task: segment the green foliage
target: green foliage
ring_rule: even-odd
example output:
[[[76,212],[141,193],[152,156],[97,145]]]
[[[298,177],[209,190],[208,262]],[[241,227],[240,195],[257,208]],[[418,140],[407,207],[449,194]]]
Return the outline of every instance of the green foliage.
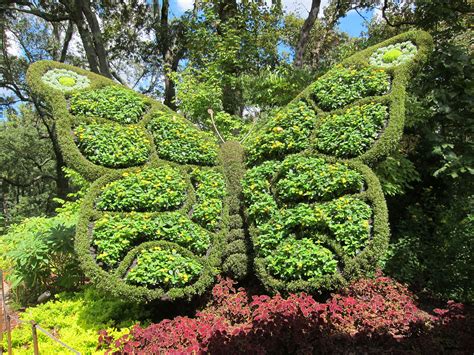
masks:
[[[337,263],[332,252],[312,240],[307,238],[297,240],[287,239],[284,241],[265,259],[268,264],[268,269],[271,274],[287,281],[301,279],[312,281],[320,279],[325,275],[332,274],[336,272]]]
[[[304,204],[299,204],[292,208],[284,210],[276,211],[271,223],[258,225],[258,235],[255,240],[258,254],[262,256],[266,256],[272,253],[274,249],[284,239],[292,236],[303,237],[309,234],[315,239],[327,240],[323,235],[329,233],[333,239],[340,243],[345,254],[352,256],[364,249],[370,235],[370,219],[372,215],[372,209],[368,204],[358,199],[350,197],[343,197],[326,203],[312,205]]]
[[[225,235],[222,258],[222,273],[230,276],[237,280],[241,280],[248,275],[251,261],[249,254],[248,241],[244,229],[244,225],[241,211],[242,205],[242,186],[241,182],[245,174],[244,155],[244,149],[237,141],[230,141],[223,144],[220,153],[220,159],[226,180],[226,187],[227,193],[226,200],[227,212],[224,217]]]
[[[270,174],[264,174],[266,182],[256,184],[261,188],[249,209],[259,218],[251,220],[250,233],[256,247],[267,227],[268,245],[275,240],[273,251],[295,239],[295,259],[289,261],[295,268],[301,262],[310,264],[319,259],[321,268],[311,271],[304,270],[305,275],[286,276],[277,268],[290,259],[284,251],[271,263],[274,267],[272,272],[267,259],[257,256],[254,266],[261,281],[270,290],[286,291],[328,289],[373,270],[385,249],[388,232],[386,207],[377,178],[363,162],[372,162],[384,156],[394,148],[403,130],[405,91],[406,81],[410,72],[427,55],[429,40],[428,35],[410,33],[390,40],[353,56],[335,69],[336,73],[323,77],[299,96],[286,109],[276,121],[283,124],[270,126],[268,151],[259,152],[252,164],[270,158],[284,159],[286,153],[308,149],[299,156],[288,157]],[[239,181],[230,172],[235,168],[242,171],[241,161],[237,155],[223,153],[217,156],[217,145],[184,119],[150,100],[150,112],[140,124],[152,132],[155,146],[148,166],[160,170],[163,158],[182,163],[197,163],[202,165],[223,164],[231,193],[224,196],[222,207],[216,203],[206,205],[203,201],[204,191],[208,200],[213,189],[198,186],[211,177],[193,177],[197,189],[192,189],[191,180],[186,176],[191,167],[181,169],[183,189],[173,197],[184,196],[180,201],[171,201],[172,206],[159,206],[180,208],[180,212],[193,218],[194,211],[217,215],[217,209],[221,210],[223,223],[206,254],[201,260],[190,251],[171,241],[146,241],[130,250],[114,270],[104,270],[91,253],[92,224],[100,214],[96,209],[106,197],[108,204],[120,203],[123,196],[132,207],[128,210],[148,211],[154,203],[144,200],[155,193],[148,188],[149,181],[130,180],[130,185],[112,189],[124,182],[123,172],[110,173],[97,181],[85,199],[78,225],[76,248],[82,265],[92,282],[112,294],[138,300],[190,298],[203,293],[212,282],[224,258],[224,271],[244,275],[243,266],[247,259],[239,257],[249,249],[245,242],[244,221],[238,212],[239,190],[231,187]],[[324,116],[317,104],[331,108],[337,92],[330,92],[334,87],[346,95],[345,102],[337,101],[335,108],[362,99],[357,105],[366,105],[373,101],[387,105],[392,118],[373,147],[354,160],[341,162],[331,158],[314,156],[312,137],[317,114]],[[412,39],[420,49],[412,61],[394,71],[374,71],[367,67],[368,58],[377,48],[408,39]],[[184,258],[178,262],[201,265],[187,287],[179,283],[167,285],[165,273],[170,271],[163,265],[174,260],[165,257],[170,250]],[[225,101],[239,92],[239,86],[232,80],[224,82],[223,108],[228,112]],[[51,100],[56,115],[67,106],[67,101],[56,94]],[[228,30],[227,43],[235,50],[239,41],[232,29],[222,27],[223,32]],[[228,55],[219,65],[235,70],[234,55]],[[303,204],[295,207],[294,203],[304,200],[316,201],[324,206],[307,208]],[[92,168],[91,180],[112,170]],[[63,135],[73,121],[67,116],[60,124]],[[319,247],[300,247],[300,240],[308,240]],[[73,163],[82,162],[75,151],[71,154]],[[391,91],[383,98],[369,97],[385,94],[390,85]],[[91,84],[101,87],[104,81],[98,79]],[[330,266],[329,256],[324,250],[330,251],[334,266]],[[327,215],[315,221],[312,214]],[[170,272],[179,278],[185,278],[176,270]],[[166,193],[178,191],[173,187],[167,187]],[[136,269],[138,279],[130,280]],[[255,189],[251,183],[244,190]],[[161,248],[159,253],[154,253],[152,248]],[[129,201],[139,201],[138,207]],[[135,173],[131,168],[124,174]],[[287,129],[283,137],[277,136]]]
[[[261,132],[257,133],[249,142],[247,151],[248,159],[253,162],[266,158],[269,159],[282,157],[285,154],[301,151],[309,146],[309,136],[314,126],[316,114],[310,106],[304,102],[300,101],[289,105],[270,117],[269,121],[262,127]]]
[[[222,111],[222,89],[220,86],[219,78],[221,74],[215,70],[199,71],[189,66],[181,72],[173,74],[176,82],[176,100],[180,109],[191,121],[200,126],[211,128],[208,110],[211,109],[215,112]]]
[[[223,207],[223,199],[226,194],[226,187],[223,175],[217,171],[209,169],[195,169],[193,172],[191,177],[194,183],[195,187],[197,203],[193,207],[192,219],[204,227],[210,230],[215,230],[220,223]]]
[[[92,162],[103,166],[116,168],[121,167],[128,167],[140,165],[144,163],[149,159],[150,151],[150,141],[146,133],[140,126],[134,125],[129,125],[126,127],[113,123],[109,124],[93,123],[81,124],[74,129],[74,133],[78,143],[78,146],[84,156]]]
[[[40,138],[48,135],[47,129],[38,123],[40,119],[29,106],[19,104],[18,113],[8,113],[4,120],[0,120],[0,164],[1,168],[0,181],[2,188],[2,206],[0,210],[1,217],[0,228],[21,222],[24,218],[53,213],[56,206],[53,201],[58,192],[56,180],[57,173],[53,147],[50,140]]]
[[[399,279],[409,283],[418,289],[430,292],[437,297],[472,302],[474,298],[472,225],[473,157],[472,133],[473,129],[473,106],[474,98],[472,89],[473,77],[472,49],[469,42],[473,32],[469,28],[469,14],[465,3],[456,1],[440,5],[425,3],[416,15],[420,26],[431,26],[435,40],[435,49],[426,68],[410,86],[410,94],[407,101],[408,120],[406,157],[417,172],[418,179],[410,184],[414,187],[409,193],[392,198],[389,205],[394,233],[392,238],[391,255],[387,263],[387,271]],[[435,23],[432,19],[442,19],[443,24]],[[462,13],[463,5],[466,12]]]
[[[111,182],[104,187],[97,203],[97,208],[106,211],[156,211],[165,210],[180,206],[186,198],[187,184],[185,180],[181,175],[181,171],[170,166],[165,165],[158,168],[152,168],[144,170],[137,170],[132,174],[129,172],[124,172],[121,179]]]
[[[358,199],[347,197],[342,197],[338,199],[316,207],[314,213],[324,222],[324,226],[329,229],[336,241],[340,242],[345,253],[350,256],[354,256],[358,252],[362,251],[366,244],[370,236],[371,229],[370,222],[372,215],[372,209],[368,204]]]
[[[158,157],[180,163],[192,163],[204,165],[215,165],[217,156],[217,145],[210,134],[200,131],[186,120],[175,113],[160,111],[154,112],[148,124],[148,128],[153,136],[156,146]]]
[[[204,97],[210,102],[217,103],[219,107],[209,107],[217,111],[223,111],[232,115],[236,114],[240,115],[244,106],[244,100],[242,74],[254,74],[268,66],[272,67],[279,61],[278,46],[280,39],[280,34],[282,10],[280,6],[269,6],[256,2],[244,2],[229,4],[224,4],[212,1],[198,3],[198,16],[193,17],[188,24],[187,41],[189,64],[189,73],[196,77],[198,82],[205,85],[195,85],[197,89],[197,95]],[[190,85],[185,87],[190,94],[194,88],[189,80]],[[193,105],[190,99],[185,107]],[[217,94],[214,98],[210,97],[211,93]],[[205,105],[201,105],[202,109],[209,109]],[[206,95],[206,85],[209,91]],[[178,85],[178,97],[180,96]]]
[[[137,265],[132,267],[125,278],[133,284],[160,287],[167,290],[171,287],[182,287],[192,282],[200,273],[202,269],[202,265],[193,259],[179,254],[175,249],[169,250],[157,246],[150,250],[145,250],[140,253],[137,258]]]
[[[364,163],[373,163],[389,154],[396,148],[403,131],[404,121],[405,88],[408,79],[416,67],[425,60],[431,48],[431,39],[427,33],[411,32],[396,37],[360,52],[349,58],[323,76],[301,93],[293,102],[304,102],[313,107],[317,113],[315,127],[310,129],[307,139],[308,149],[302,148],[303,152],[285,158],[284,151],[278,158],[284,158],[281,163],[256,161],[262,165],[251,168],[243,181],[243,192],[247,206],[247,213],[251,224],[250,231],[256,254],[255,267],[258,276],[267,289],[274,291],[294,292],[303,290],[312,291],[333,287],[353,278],[373,272],[387,249],[388,231],[386,205],[378,179]],[[309,237],[334,253],[338,271],[323,275],[310,281],[301,279],[286,280],[270,272],[265,254],[271,255],[286,240],[300,240]],[[367,66],[369,58],[377,49],[409,40],[417,44],[418,50],[411,60],[394,70],[390,69],[384,70]],[[316,146],[321,127],[323,136],[328,136],[334,132],[339,134],[325,140],[326,146],[336,141],[331,149],[321,146],[329,156],[320,157]],[[334,152],[340,146],[347,151],[358,149],[351,160],[337,161],[338,152]],[[352,103],[350,109],[334,110]],[[358,122],[358,116],[362,116],[368,127],[362,122]],[[298,202],[317,202],[314,206]],[[249,153],[249,163],[254,164],[253,158]],[[356,137],[357,145],[349,139]],[[320,109],[332,111],[323,114]],[[350,117],[353,109],[356,117]],[[373,116],[373,122],[365,116]],[[283,256],[278,262],[285,263]]]
[[[138,302],[146,302],[158,299],[164,300],[187,299],[203,294],[212,283],[219,270],[223,253],[223,243],[229,220],[225,197],[219,216],[223,222],[215,234],[200,229],[189,220],[193,213],[193,205],[200,207],[188,173],[197,166],[179,166],[162,162],[162,158],[174,159],[162,156],[163,149],[175,157],[178,162],[189,162],[204,165],[216,165],[218,156],[218,146],[209,134],[200,131],[185,119],[166,108],[158,102],[136,95],[150,110],[136,126],[151,131],[150,157],[143,168],[114,169],[94,164],[81,153],[70,132],[82,121],[103,123],[105,119],[97,117],[87,118],[72,116],[68,109],[68,96],[50,89],[39,80],[43,72],[53,68],[63,68],[75,71],[90,78],[92,87],[97,94],[104,88],[113,86],[110,80],[86,71],[63,64],[49,61],[32,64],[27,77],[34,92],[44,98],[52,108],[53,117],[57,120],[59,142],[68,164],[74,167],[90,181],[97,180],[90,188],[81,205],[75,240],[75,248],[81,266],[89,280],[108,293]],[[169,250],[175,249],[182,256],[194,260],[202,266],[198,274],[187,286],[176,285],[166,289],[158,285],[141,285],[128,283],[126,276],[140,253],[157,246]],[[120,213],[108,215],[120,216],[126,222],[137,216],[138,223],[132,222],[128,225],[123,223],[115,225],[131,240],[109,238],[112,228],[102,234],[103,250],[98,250],[94,243],[95,223],[105,215],[103,211]],[[179,209],[180,218],[186,219],[188,223],[170,220],[156,223],[141,222],[149,212]],[[114,106],[114,98],[104,98],[104,110],[109,105]],[[107,247],[112,254],[112,260],[107,260]],[[155,213],[152,219],[158,216],[165,218],[165,214]],[[171,150],[166,145],[166,137],[172,146]],[[203,256],[198,258],[190,249]],[[151,232],[152,236],[146,235],[142,232]],[[117,88],[128,94],[128,90]],[[175,125],[182,129],[173,130]],[[160,126],[160,122],[168,126]]]
[[[342,194],[359,191],[363,186],[363,179],[361,173],[349,168],[345,163],[336,163],[332,164],[328,163],[323,159],[298,156],[293,156],[288,158],[282,163],[278,181],[275,185],[278,197],[285,202],[301,201],[302,199],[317,200],[326,200],[340,196]]]
[[[82,276],[77,264],[77,260],[73,252],[73,240],[77,215],[63,213],[51,218],[38,217],[28,219],[18,225],[11,227],[6,235],[1,238],[4,245],[0,254],[3,261],[2,266],[6,269],[12,267],[12,271],[8,274],[8,278],[12,283],[12,287],[15,291],[17,300],[23,303],[28,303],[36,300],[39,295],[47,290],[57,291],[63,289],[70,289],[76,286]]]
[[[250,230],[256,255],[256,267],[259,276],[269,290],[315,290],[343,282],[338,273],[323,271],[325,263],[319,264],[321,271],[313,270],[318,276],[313,278],[281,278],[282,270],[279,275],[271,274],[267,258],[271,258],[280,247],[289,240],[296,246],[302,239],[309,239],[316,245],[331,250],[331,258],[341,268],[340,261],[344,260],[346,276],[363,272],[380,257],[380,251],[385,248],[387,233],[385,202],[376,178],[367,168],[360,164],[332,162],[320,158],[304,155],[293,155],[280,162],[269,161],[249,169],[243,181],[243,193],[247,207],[247,213],[253,225]],[[285,256],[273,260],[274,268],[278,262],[284,264]],[[314,204],[294,202],[316,200]],[[307,197],[299,194],[307,190]],[[360,193],[362,186],[367,189]],[[318,195],[318,191],[322,191],[323,195]],[[302,250],[297,253],[306,254]],[[281,190],[285,191],[282,198]]]
[[[405,156],[397,152],[388,157],[376,167],[375,171],[381,183],[385,195],[392,196],[401,195],[413,188],[413,184],[420,181],[420,175],[414,164]]]
[[[99,117],[115,121],[121,123],[135,123],[139,121],[147,107],[143,98],[135,92],[118,86],[110,85],[99,89],[84,91],[73,94],[70,98],[70,110],[73,115],[83,115],[87,117]]]
[[[388,114],[386,106],[378,103],[371,103],[363,105],[351,107],[340,114],[332,114],[322,118],[321,122],[315,130],[315,146],[320,152],[333,155],[339,157],[355,157],[368,150],[378,137],[384,123],[387,118]]]
[[[312,87],[311,91],[315,101],[322,109],[327,110],[337,109],[364,97],[380,95],[386,94],[390,86],[390,76],[383,70],[370,67],[344,67],[341,65],[336,65],[333,69],[317,80]]]
[[[96,261],[105,263],[108,266],[114,266],[124,257],[126,252],[143,241],[162,240],[170,241],[187,248],[198,255],[204,255],[210,246],[211,239],[208,232],[194,224],[189,219],[178,212],[162,213],[158,214],[142,213],[132,213],[125,215],[109,214],[105,214],[95,222],[92,245],[97,246],[97,254]]]
[[[306,69],[300,69],[283,63],[275,68],[268,67],[256,74],[257,75],[247,74],[243,76],[243,86],[244,100],[248,106],[256,105],[262,108],[268,108],[281,107],[286,105],[305,87],[311,82],[312,74]]]
[[[280,162],[266,161],[260,165],[253,167],[247,171],[242,182],[242,190],[248,209],[246,213],[258,223],[271,217],[277,207],[276,203],[273,198],[269,195],[271,186],[270,181],[272,177],[276,172],[280,165]]]
[[[26,322],[33,320],[48,331],[73,348],[84,354],[102,354],[103,350],[97,349],[98,331],[104,329],[115,336],[125,335],[138,319],[148,316],[144,309],[139,306],[114,298],[109,295],[98,293],[90,288],[88,288],[80,292],[74,293],[63,293],[56,295],[55,299],[43,304],[27,308],[19,317]],[[13,354],[31,354],[33,350],[31,331],[31,326],[27,323],[14,328],[12,332]],[[58,344],[42,333],[38,332],[40,352],[44,354],[70,354],[70,351]],[[4,337],[4,349],[8,340]]]

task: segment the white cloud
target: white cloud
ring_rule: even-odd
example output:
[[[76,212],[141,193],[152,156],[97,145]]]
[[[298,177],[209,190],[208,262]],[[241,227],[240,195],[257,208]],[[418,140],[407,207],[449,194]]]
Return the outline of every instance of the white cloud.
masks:
[[[177,4],[180,10],[184,12],[185,11],[189,10],[193,8],[194,0],[177,0]]]
[[[302,18],[306,18],[308,14],[311,7],[312,0],[284,0],[282,1],[284,9],[288,13],[294,13],[302,17]],[[319,17],[322,17],[323,13],[323,9],[327,6],[330,0],[322,0],[320,7]]]

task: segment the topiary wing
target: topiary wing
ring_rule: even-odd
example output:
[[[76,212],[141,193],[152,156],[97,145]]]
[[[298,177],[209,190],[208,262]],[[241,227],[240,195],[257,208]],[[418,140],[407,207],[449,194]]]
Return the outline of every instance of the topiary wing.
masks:
[[[139,301],[187,298],[203,293],[214,281],[215,276],[219,273],[229,228],[229,213],[235,212],[235,199],[229,186],[239,182],[226,180],[228,167],[223,163],[222,154],[213,136],[201,131],[183,117],[160,103],[103,77],[75,67],[52,61],[41,61],[31,65],[27,74],[27,80],[34,93],[45,101],[55,121],[58,139],[66,164],[93,183],[81,206],[75,242],[75,248],[86,275],[101,288],[116,295]],[[241,153],[232,164],[241,164]]]
[[[419,31],[402,34],[360,52],[335,66],[306,89],[288,105],[271,116],[246,144],[246,156],[249,169],[242,184],[255,254],[255,270],[263,283],[269,290],[292,291],[311,291],[333,288],[349,279],[373,271],[386,250],[389,235],[387,209],[379,181],[367,164],[372,164],[386,156],[396,148],[403,133],[405,114],[405,95],[406,85],[416,69],[425,62],[432,46],[432,40],[429,34]]]

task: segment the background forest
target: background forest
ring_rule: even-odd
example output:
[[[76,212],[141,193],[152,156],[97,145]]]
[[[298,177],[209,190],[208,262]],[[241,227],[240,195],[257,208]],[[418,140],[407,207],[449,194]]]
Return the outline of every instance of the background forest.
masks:
[[[28,64],[44,59],[51,59],[91,70],[164,102],[167,106],[178,110],[204,130],[214,131],[209,109],[219,131],[225,139],[246,139],[248,132],[263,122],[269,113],[285,105],[304,88],[336,63],[359,50],[411,29],[427,30],[434,38],[435,48],[429,62],[410,84],[407,100],[406,130],[399,149],[375,168],[388,202],[391,231],[390,250],[384,258],[384,273],[408,285],[412,291],[431,300],[453,300],[471,304],[474,298],[474,259],[473,132],[474,72],[472,30],[469,23],[472,10],[467,1],[387,0],[347,0],[313,1],[303,16],[287,11],[282,1],[197,1],[186,11],[178,11],[175,4],[167,0],[139,1],[109,1],[69,0],[49,1],[5,0],[0,6],[0,21],[2,40],[0,70],[0,104],[4,114],[0,124],[0,269],[12,269],[10,276],[15,301],[20,305],[30,305],[46,295],[75,290],[83,284],[84,278],[77,266],[72,244],[79,202],[89,186],[74,170],[66,168],[56,135],[55,124],[44,105],[33,96],[24,81]],[[355,12],[364,18],[365,32],[359,37],[352,37],[338,28],[341,18]],[[106,309],[99,296],[87,291],[86,297],[94,307]],[[107,309],[114,314],[117,304]]]

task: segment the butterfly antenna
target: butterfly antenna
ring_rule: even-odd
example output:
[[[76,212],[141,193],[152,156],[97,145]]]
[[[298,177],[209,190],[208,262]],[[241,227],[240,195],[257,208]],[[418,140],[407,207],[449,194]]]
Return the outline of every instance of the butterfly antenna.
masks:
[[[253,120],[252,125],[246,134],[240,141],[240,142],[238,143],[243,144],[245,141],[250,135],[254,129],[257,123],[258,119],[258,118],[256,115]]]
[[[223,143],[225,143],[225,140],[220,133],[215,123],[214,118],[214,113],[212,109],[210,108],[209,107],[208,112],[209,113],[211,120],[211,122],[216,133],[222,142]]]

